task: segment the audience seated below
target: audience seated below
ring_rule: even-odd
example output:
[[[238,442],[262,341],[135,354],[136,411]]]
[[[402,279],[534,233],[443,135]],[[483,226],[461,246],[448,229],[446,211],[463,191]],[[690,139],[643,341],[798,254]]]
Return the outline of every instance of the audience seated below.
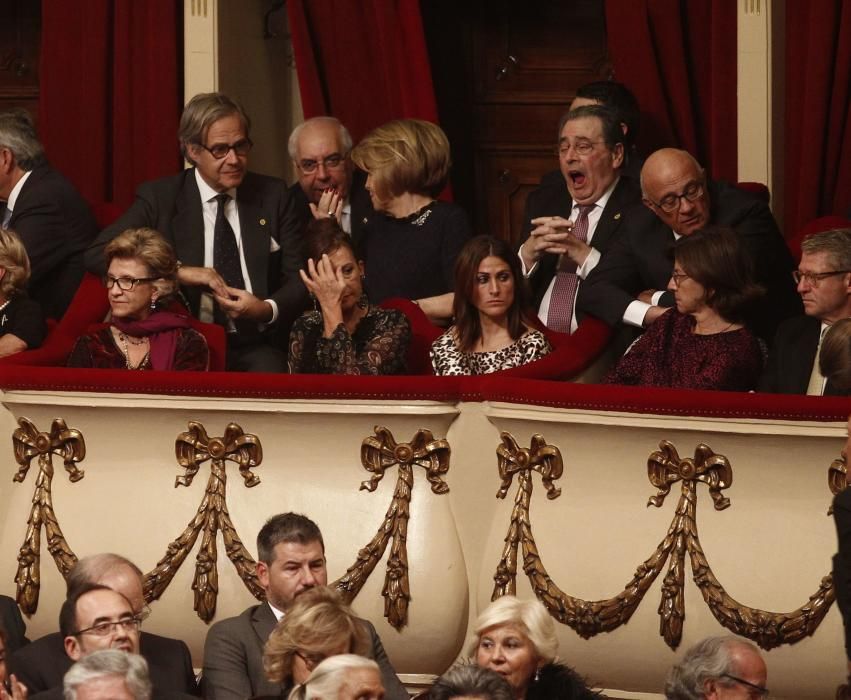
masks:
[[[289,187],[289,192],[303,221],[303,227],[313,218],[334,217],[346,233],[351,236],[355,250],[359,249],[363,227],[374,214],[369,194],[365,188],[366,174],[360,170],[354,171],[350,157],[352,139],[346,127],[336,118],[327,116],[309,118],[294,129],[289,137],[288,152],[298,173],[298,182]]]
[[[30,273],[30,263],[24,247],[16,232],[0,227],[0,357],[5,357],[25,350],[39,347],[44,339],[47,331],[41,309],[38,303],[28,297],[26,289]]]
[[[124,231],[108,243],[104,252],[108,267],[104,280],[111,310],[110,326],[79,338],[68,360],[68,366],[119,369],[190,370],[203,371],[209,368],[209,352],[204,336],[192,328],[188,317],[165,310],[176,286],[177,262],[172,246],[155,230],[143,228]]]
[[[5,595],[0,595],[0,628],[4,636],[4,660],[18,649],[29,643],[26,634],[26,625],[15,600]]]
[[[648,327],[673,305],[673,295],[666,289],[672,273],[672,262],[668,253],[675,240],[709,225],[724,226],[734,229],[753,262],[755,281],[766,289],[767,295],[758,313],[754,330],[763,338],[769,341],[781,320],[800,313],[800,301],[795,294],[790,274],[795,265],[767,205],[754,197],[726,184],[707,180],[705,172],[689,153],[674,149],[662,149],[651,155],[644,164],[641,175],[644,210],[635,210],[621,229],[615,242],[581,287],[577,303],[581,311],[601,318],[612,326],[621,322],[639,328]]]
[[[743,250],[735,233],[731,229],[710,226],[679,239],[674,245],[674,270],[667,288],[674,294],[675,308],[665,312],[631,347],[605,379],[606,383],[697,389],[747,391],[755,387],[763,365],[763,352],[758,339],[746,326],[763,291],[753,283],[749,256]]]
[[[302,279],[318,308],[307,312],[294,323],[289,340],[288,364],[290,373],[312,373],[357,375],[404,374],[406,357],[411,334],[410,324],[405,314],[397,310],[381,308],[370,304],[362,286],[366,272],[363,261],[357,260],[350,236],[344,232],[334,217],[311,221],[307,227],[308,271],[301,270]]]
[[[511,687],[503,676],[492,670],[468,662],[455,665],[435,681],[428,694],[429,700],[452,700],[466,698],[477,698],[481,700],[514,700],[515,696]]]
[[[339,654],[330,657],[319,663],[306,680],[294,689],[289,696],[290,700],[383,700],[385,693],[378,665],[372,660],[352,654]],[[285,695],[254,699],[257,700],[273,700]]]
[[[139,631],[139,622],[150,612],[143,597],[142,572],[128,560],[115,554],[99,554],[79,559],[67,576],[68,596],[60,617],[60,632],[49,634],[19,649],[8,660],[9,669],[28,689],[31,697],[44,691],[54,691],[48,697],[61,697],[63,677],[74,661],[97,649],[109,647],[131,648],[147,659],[153,686],[164,692],[197,695],[197,688],[188,647],[181,641]],[[106,618],[111,622],[103,635],[100,629],[89,631],[96,618]],[[126,624],[115,624],[124,619]],[[105,612],[107,603],[111,607]]]
[[[530,363],[549,353],[551,349],[548,341],[540,331],[533,328],[518,258],[504,241],[488,236],[477,236],[469,241],[461,251],[455,265],[454,324],[432,344],[431,357],[435,375],[469,375],[486,374]]]
[[[203,680],[204,696],[211,700],[240,700],[259,695],[278,697],[288,690],[288,681],[269,680],[264,669],[264,646],[281,618],[289,614],[298,596],[311,588],[328,585],[324,544],[319,527],[304,515],[285,513],[271,517],[259,532],[257,538],[258,557],[257,576],[268,601],[248,608],[240,616],[216,622],[208,632],[204,652]],[[374,627],[366,620],[356,619],[367,640],[367,654],[380,665],[387,699],[407,700],[408,695],[396,676]]]
[[[450,166],[450,149],[448,140],[441,128],[430,122],[412,119],[388,122],[371,132],[351,151],[352,162],[367,173],[366,187],[376,213],[362,227],[359,252],[371,272],[364,283],[371,302],[379,304],[387,298],[400,297],[417,301],[429,318],[446,325],[452,313],[452,275],[456,257],[471,235],[467,214],[459,205],[435,200],[448,182]]]
[[[97,234],[95,219],[81,196],[71,184],[48,164],[30,116],[23,109],[0,113],[0,227],[13,229],[22,240],[30,261],[31,273],[28,286],[29,296],[40,305],[45,317],[60,319],[72,299],[85,271],[83,260],[84,252]]]
[[[104,649],[88,654],[77,661],[65,675],[63,683],[63,697],[67,700],[148,700],[155,698],[180,698],[179,693],[164,694],[153,689],[150,681],[147,662],[140,655],[112,649]]]
[[[719,637],[707,637],[687,650],[681,661],[672,667],[665,685],[665,700],[719,700],[723,698],[768,698],[766,665],[757,647],[743,639],[732,636]]]
[[[624,133],[616,115],[601,106],[580,106],[562,116],[558,131],[560,173],[559,182],[548,181],[529,194],[526,204],[522,242],[519,250],[524,275],[529,278],[538,315],[544,325],[559,332],[574,332],[578,325],[575,304],[577,291],[617,238],[630,216],[629,211],[639,205],[640,194],[637,182],[621,174],[624,161]]]
[[[99,235],[86,254],[87,268],[99,275],[106,273],[104,246],[127,228],[149,227],[159,231],[173,246],[180,264],[176,277],[194,315],[204,322],[215,320],[228,329],[228,370],[285,372],[285,357],[281,348],[292,321],[307,307],[307,294],[297,272],[302,265],[300,219],[283,180],[248,172],[248,155],[251,149],[250,120],[241,106],[221,93],[197,94],[185,107],[179,129],[179,138],[185,158],[194,166],[177,175],[141,185],[131,208]]]
[[[763,392],[817,395],[845,395],[850,393],[848,387],[840,388],[819,371],[819,351],[825,333],[830,326],[842,319],[851,317],[851,228],[819,232],[809,236],[802,241],[802,257],[797,270],[793,273],[803,304],[804,314],[786,320],[778,328],[759,387]]]

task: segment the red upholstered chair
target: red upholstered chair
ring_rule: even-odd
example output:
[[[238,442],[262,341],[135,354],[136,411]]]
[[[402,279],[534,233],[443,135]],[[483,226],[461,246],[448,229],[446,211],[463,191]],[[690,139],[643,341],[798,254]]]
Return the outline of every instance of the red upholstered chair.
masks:
[[[787,244],[791,251],[795,260],[799,262],[801,255],[801,244],[805,237],[818,232],[841,228],[847,228],[851,227],[851,221],[842,217],[836,216],[825,216],[813,220],[807,223],[790,238],[787,240]]]
[[[417,375],[428,375],[433,374],[429,352],[431,344],[441,335],[444,329],[432,324],[419,306],[407,299],[399,298],[390,298],[380,304],[381,308],[398,310],[406,315],[411,326],[411,340],[407,355],[407,373]]]

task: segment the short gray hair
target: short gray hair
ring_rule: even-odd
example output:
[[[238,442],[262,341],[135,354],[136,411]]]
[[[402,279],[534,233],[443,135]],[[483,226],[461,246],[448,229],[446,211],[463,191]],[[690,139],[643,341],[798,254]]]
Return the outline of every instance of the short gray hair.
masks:
[[[147,662],[142,656],[128,653],[115,649],[106,649],[91,653],[77,661],[64,676],[63,685],[63,696],[65,700],[76,700],[79,687],[91,681],[109,677],[121,677],[135,700],[150,700],[152,691]]]
[[[504,678],[492,670],[483,668],[471,663],[463,663],[455,666],[449,670],[434,683],[429,693],[429,700],[450,700],[457,697],[474,697],[486,700],[514,700],[514,691]]]
[[[22,109],[0,112],[0,148],[5,148],[11,151],[14,156],[16,163],[22,170],[29,171],[46,162],[43,147],[38,139],[35,128],[29,113]]]
[[[503,626],[513,626],[525,634],[534,646],[539,657],[548,663],[554,660],[558,649],[558,643],[553,620],[540,600],[521,600],[514,596],[505,595],[492,602],[478,617],[474,626],[474,637],[469,648],[469,653],[474,654],[483,633],[492,628]]]
[[[289,700],[313,700],[323,698],[336,698],[346,680],[347,672],[357,670],[372,670],[380,674],[380,670],[376,661],[354,654],[342,654],[329,657],[317,665],[304,683],[296,686],[289,695]]]
[[[831,258],[831,262],[840,269],[851,270],[851,229],[836,229],[814,233],[806,237],[801,244],[802,253],[810,254],[825,253]]]
[[[298,141],[303,130],[306,126],[323,124],[336,127],[338,136],[338,141],[340,145],[343,155],[347,155],[353,149],[353,142],[349,132],[339,119],[331,116],[318,116],[306,120],[294,128],[290,135],[288,142],[288,152],[291,159],[296,162],[298,155]]]
[[[737,673],[731,651],[736,647],[744,647],[759,653],[755,646],[740,638],[731,635],[707,637],[690,648],[679,663],[673,666],[667,677],[665,688],[665,700],[701,700],[705,697],[704,685],[707,680],[714,680],[723,686],[733,686],[736,682],[721,678],[726,674],[733,675]]]
[[[187,146],[193,144],[202,146],[208,130],[212,124],[221,119],[230,116],[237,116],[244,130],[246,138],[250,138],[250,130],[251,124],[249,116],[239,102],[220,92],[200,93],[191,98],[185,107],[181,116],[178,131],[178,137],[182,153],[186,160],[195,165],[189,154]]]

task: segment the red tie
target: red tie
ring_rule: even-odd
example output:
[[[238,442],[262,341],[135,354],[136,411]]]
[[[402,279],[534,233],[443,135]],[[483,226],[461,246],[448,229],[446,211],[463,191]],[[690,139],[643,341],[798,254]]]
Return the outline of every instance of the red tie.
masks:
[[[576,266],[568,257],[563,255],[560,260],[559,267],[552,289],[547,316],[547,327],[558,332],[569,333],[574,309],[576,295],[579,287],[580,279],[576,273]],[[583,242],[587,242],[588,228],[588,215],[593,210],[595,205],[580,205],[578,218],[575,222],[572,235]]]

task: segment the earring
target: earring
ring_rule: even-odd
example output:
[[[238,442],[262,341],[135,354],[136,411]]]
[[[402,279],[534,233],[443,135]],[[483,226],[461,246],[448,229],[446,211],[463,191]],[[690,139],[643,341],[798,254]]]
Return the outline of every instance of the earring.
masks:
[[[540,667],[538,667],[535,672],[534,678],[534,682],[536,683],[540,681],[540,675],[541,671]]]
[[[364,309],[369,306],[369,301],[366,293],[364,291],[360,297],[357,303],[359,308]]]
[[[157,303],[155,299],[152,298],[150,304],[150,309],[151,311],[155,311],[157,307]]]

